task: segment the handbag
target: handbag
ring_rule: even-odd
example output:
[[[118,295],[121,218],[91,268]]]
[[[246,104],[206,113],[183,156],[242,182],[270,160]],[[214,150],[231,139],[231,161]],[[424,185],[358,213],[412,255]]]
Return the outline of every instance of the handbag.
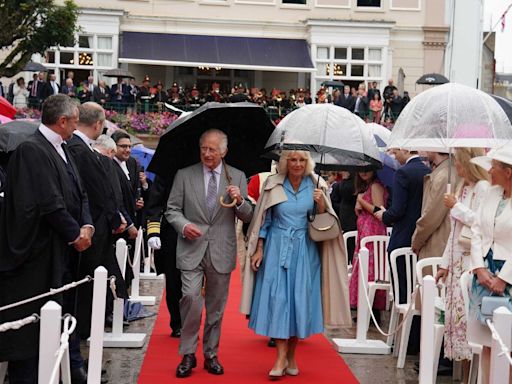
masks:
[[[470,227],[466,225],[464,225],[461,230],[458,238],[458,242],[460,246],[468,250],[471,248],[472,231]]]
[[[458,237],[458,242],[460,246],[467,250],[470,250],[471,246],[472,232],[471,227],[466,225],[463,225],[463,226],[460,233]],[[471,198],[469,206],[469,209],[473,210],[473,203],[475,195],[473,191]]]
[[[340,230],[336,217],[327,212],[319,214],[315,214],[313,220],[309,222],[308,229],[309,234],[310,238],[316,242],[319,242],[333,239],[339,236]]]
[[[496,296],[484,296],[482,300],[479,313],[477,315],[478,318],[483,325],[486,325],[486,319],[492,319],[494,310],[502,306],[506,308],[510,311],[512,311],[512,302],[510,297]]]

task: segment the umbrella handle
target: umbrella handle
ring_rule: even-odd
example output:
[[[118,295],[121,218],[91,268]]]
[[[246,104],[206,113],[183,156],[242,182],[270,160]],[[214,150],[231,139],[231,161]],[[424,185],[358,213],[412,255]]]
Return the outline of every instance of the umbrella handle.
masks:
[[[219,199],[220,205],[225,208],[231,208],[235,206],[236,205],[236,201],[234,198],[231,203],[225,203],[224,196],[221,196]],[[232,181],[232,179],[230,175],[229,174],[225,160],[223,157],[222,161],[225,172],[225,174],[228,185],[231,185]]]
[[[229,203],[225,203],[224,196],[221,196],[219,199],[220,205],[225,208],[231,208],[235,206],[236,204],[236,200],[233,200],[233,201]]]

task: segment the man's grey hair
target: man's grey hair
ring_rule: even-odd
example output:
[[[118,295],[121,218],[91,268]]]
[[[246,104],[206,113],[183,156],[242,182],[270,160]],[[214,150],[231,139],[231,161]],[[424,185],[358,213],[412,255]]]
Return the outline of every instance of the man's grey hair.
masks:
[[[99,121],[105,121],[105,113],[103,108],[98,104],[94,102],[86,102],[86,103],[79,105],[79,123],[89,127]]]
[[[42,106],[42,111],[41,122],[45,125],[51,125],[56,124],[59,118],[63,116],[68,118],[72,117],[76,110],[78,106],[76,101],[68,96],[63,94],[57,94],[48,97],[45,101]]]
[[[206,131],[200,136],[199,143],[200,147],[201,146],[204,140],[204,138],[210,135],[216,135],[221,139],[221,143],[220,144],[219,149],[221,152],[225,152],[227,150],[228,146],[228,138],[226,134],[222,131],[218,129],[210,129]]]
[[[112,138],[105,134],[101,134],[96,140],[92,146],[100,148],[99,147],[103,148],[107,150],[111,150],[116,151],[117,147],[115,142]]]

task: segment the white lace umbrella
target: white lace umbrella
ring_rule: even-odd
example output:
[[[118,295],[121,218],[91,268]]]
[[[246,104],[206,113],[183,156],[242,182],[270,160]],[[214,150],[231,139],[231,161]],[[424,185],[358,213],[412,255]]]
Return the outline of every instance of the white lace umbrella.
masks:
[[[287,115],[277,126],[267,142],[264,156],[277,161],[282,150],[302,150],[309,151],[319,169],[328,170],[374,170],[382,167],[379,151],[371,130],[360,118],[346,109],[332,104],[312,104],[297,109]]]
[[[512,126],[502,107],[488,94],[470,87],[454,83],[448,83],[425,91],[413,98],[404,109],[397,120],[391,134],[388,148],[402,148],[431,151],[437,151],[460,147],[471,147],[490,148],[504,145],[512,141]]]

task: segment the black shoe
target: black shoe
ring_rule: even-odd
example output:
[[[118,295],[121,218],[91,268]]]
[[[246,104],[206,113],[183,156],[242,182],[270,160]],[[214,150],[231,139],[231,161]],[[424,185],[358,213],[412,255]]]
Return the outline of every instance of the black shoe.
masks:
[[[204,365],[204,369],[205,369],[211,374],[218,375],[222,375],[224,372],[222,365],[219,362],[216,356],[215,356],[211,358],[205,358]]]
[[[440,364],[438,365],[437,374],[439,376],[451,376],[453,373],[453,368],[451,367],[444,366]],[[417,373],[419,373],[419,362],[416,362],[414,367],[414,371]]]
[[[79,368],[72,368],[71,371],[71,383],[74,384],[86,384],[87,382],[87,374],[85,369],[83,366]]]
[[[172,330],[170,337],[175,338],[180,338],[181,336],[181,329],[179,328],[174,329],[176,330]]]
[[[276,347],[276,342],[274,338],[270,338],[267,344],[267,346],[272,348]]]
[[[184,355],[181,362],[178,366],[176,370],[176,377],[181,378],[187,377],[191,375],[192,371],[192,369],[196,367],[197,366],[197,362],[196,358],[194,354],[188,354]]]

